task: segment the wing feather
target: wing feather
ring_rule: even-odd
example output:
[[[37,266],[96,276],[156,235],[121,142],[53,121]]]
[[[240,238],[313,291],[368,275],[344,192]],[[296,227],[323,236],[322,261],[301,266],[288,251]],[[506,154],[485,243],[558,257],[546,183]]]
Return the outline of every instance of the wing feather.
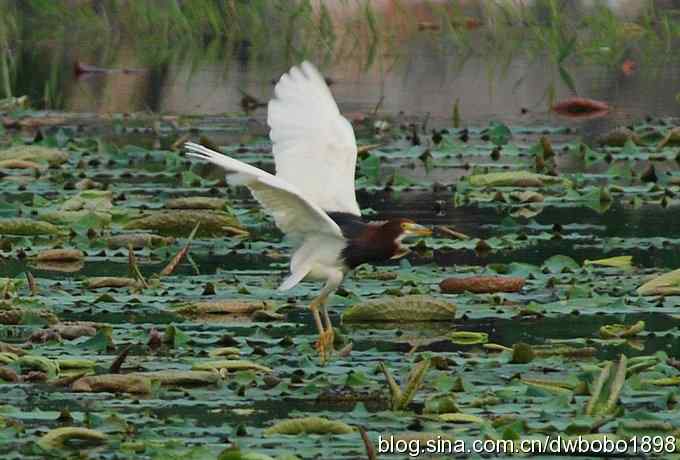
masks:
[[[234,185],[244,185],[248,187],[257,201],[273,216],[278,227],[286,234],[298,239],[303,239],[310,234],[318,235],[319,233],[328,235],[338,238],[342,238],[342,232],[336,223],[317,205],[310,200],[293,185],[260,169],[224,155],[196,143],[189,143],[185,144],[187,155],[203,159],[223,168],[229,173],[227,180]]]
[[[352,126],[340,113],[331,93],[322,76],[312,64],[304,62],[298,67],[294,67],[280,79],[275,88],[275,98],[270,101],[268,107],[268,121],[276,168],[276,176],[293,185],[323,209],[327,211],[345,212],[360,216],[360,210],[355,197],[355,172],[357,153],[356,141]]]

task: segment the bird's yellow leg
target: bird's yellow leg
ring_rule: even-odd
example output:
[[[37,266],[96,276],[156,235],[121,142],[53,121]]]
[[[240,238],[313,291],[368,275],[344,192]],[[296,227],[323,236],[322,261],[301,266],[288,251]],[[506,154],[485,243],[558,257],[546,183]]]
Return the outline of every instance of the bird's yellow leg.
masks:
[[[319,313],[319,305],[318,298],[312,301],[309,308],[312,312],[315,322],[318,331],[320,335],[324,333],[324,328],[322,322],[321,317]]]
[[[320,360],[322,364],[326,364],[332,350],[334,335],[327,313],[324,307],[327,296],[325,295],[321,295],[313,300],[310,305],[310,309],[313,313],[316,325],[319,332],[319,338],[317,344],[317,349],[320,356]],[[327,328],[324,327],[319,310],[323,308],[324,319],[327,324]]]
[[[328,312],[325,302],[326,298],[324,298],[324,303],[320,307],[322,311],[323,315],[323,321],[325,325],[325,329],[324,333],[326,337],[325,338],[328,344],[329,349],[331,353],[334,352],[334,330]]]

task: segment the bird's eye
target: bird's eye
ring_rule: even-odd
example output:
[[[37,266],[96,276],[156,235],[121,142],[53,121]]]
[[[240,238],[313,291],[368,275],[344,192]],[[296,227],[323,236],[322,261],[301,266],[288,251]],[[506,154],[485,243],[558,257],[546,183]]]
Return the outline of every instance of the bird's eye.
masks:
[[[407,223],[401,223],[401,229],[403,230],[407,230],[408,226]]]

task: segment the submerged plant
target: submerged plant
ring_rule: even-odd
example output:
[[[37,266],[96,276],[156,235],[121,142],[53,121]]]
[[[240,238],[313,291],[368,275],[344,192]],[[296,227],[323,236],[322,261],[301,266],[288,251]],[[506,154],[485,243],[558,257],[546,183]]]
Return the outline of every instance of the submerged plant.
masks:
[[[410,372],[405,382],[401,387],[397,384],[389,370],[384,363],[380,362],[380,368],[385,376],[386,381],[391,395],[392,406],[392,410],[398,411],[406,409],[422,385],[431,363],[430,359],[426,358],[417,363]]]

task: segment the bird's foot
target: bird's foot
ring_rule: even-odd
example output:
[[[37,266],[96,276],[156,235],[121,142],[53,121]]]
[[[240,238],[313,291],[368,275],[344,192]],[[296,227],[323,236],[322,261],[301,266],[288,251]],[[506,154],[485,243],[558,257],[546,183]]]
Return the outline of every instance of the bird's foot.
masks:
[[[333,345],[335,337],[333,327],[329,327],[321,332],[320,331],[319,339],[317,343],[317,351],[319,352],[321,364],[326,364],[334,351]]]

